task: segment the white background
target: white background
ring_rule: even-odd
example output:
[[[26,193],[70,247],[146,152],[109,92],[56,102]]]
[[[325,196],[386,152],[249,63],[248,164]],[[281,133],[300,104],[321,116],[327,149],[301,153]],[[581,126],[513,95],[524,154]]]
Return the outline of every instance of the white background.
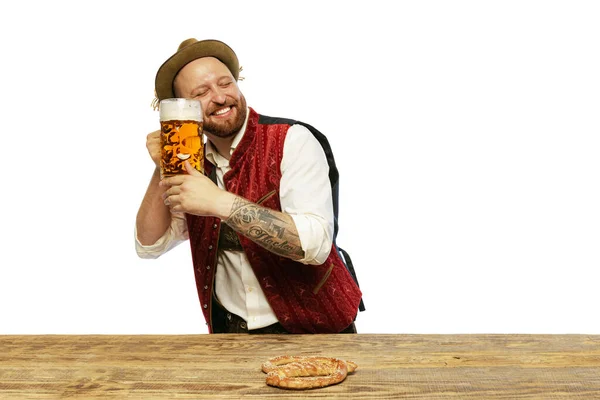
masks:
[[[351,253],[368,309],[356,319],[360,333],[600,333],[598,274],[600,263],[600,6],[594,1],[284,1],[104,2],[4,2],[0,14],[1,45],[2,189],[1,201],[0,334],[47,333],[207,333],[196,295],[188,243],[157,260],[139,260],[134,252],[133,230],[136,213],[153,168],[145,148],[145,135],[157,128],[158,115],[150,107],[156,70],[188,37],[222,39],[237,51],[246,80],[239,83],[251,106],[263,114],[304,120],[328,135],[341,173],[340,232],[337,243]]]

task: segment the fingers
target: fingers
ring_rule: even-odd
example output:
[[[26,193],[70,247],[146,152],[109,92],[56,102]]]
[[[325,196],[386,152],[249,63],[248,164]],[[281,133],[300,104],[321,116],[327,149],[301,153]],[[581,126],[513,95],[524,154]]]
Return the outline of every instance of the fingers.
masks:
[[[162,198],[165,205],[169,206],[173,204],[176,204],[180,202],[179,195],[181,194],[182,190],[181,191],[181,186],[171,186],[162,194]]]
[[[169,207],[172,212],[183,212],[198,215],[209,215],[207,211],[218,193],[214,192],[220,190],[210,179],[198,172],[198,176],[189,174],[178,175],[164,178],[158,183],[164,190],[162,199],[165,205]]]
[[[189,174],[180,175],[176,175],[168,178],[163,178],[159,184],[161,187],[178,186],[183,184],[190,179],[190,182],[203,182],[207,180],[212,183],[210,180],[198,171],[193,168],[190,163],[186,161],[186,167],[185,167]],[[190,178],[191,175],[195,178]],[[200,177],[200,180],[195,179]]]
[[[156,165],[158,166],[160,162],[161,151],[160,136],[160,129],[147,135],[146,142],[146,146],[149,154]]]
[[[163,196],[163,202],[166,206],[170,207],[172,211],[177,211],[173,208],[180,204],[180,196],[176,195],[172,195],[170,196]]]
[[[175,175],[177,176],[167,177],[169,178],[164,178],[160,181],[159,186],[163,187],[167,187],[178,186],[182,184],[185,181],[186,177],[185,175]]]
[[[197,170],[193,167],[191,166],[190,162],[186,160],[184,163],[184,166],[186,171],[189,175],[196,176],[201,176],[202,174]]]
[[[171,186],[170,188],[165,191],[162,195],[162,198],[165,199],[170,196],[179,195],[181,192],[181,187],[179,186]]]
[[[169,207],[170,211],[174,213],[183,213],[189,211],[184,206],[185,198],[178,194],[174,194],[167,196],[163,196],[163,201],[166,206]]]
[[[185,210],[184,210],[182,205],[175,205],[170,207],[171,212],[176,213],[185,213]]]
[[[163,203],[164,201],[165,206],[169,207],[171,211],[175,212],[182,211],[183,211],[182,206],[182,197],[178,195],[172,195],[172,196],[165,197]]]
[[[180,195],[182,190],[180,186],[171,186],[162,194],[162,198],[165,205],[168,206],[172,206],[180,203],[181,201]]]
[[[154,139],[160,139],[160,135],[161,131],[159,130],[157,130],[152,132],[147,135],[147,140]]]
[[[160,131],[155,131],[149,134],[148,133],[146,140],[146,144],[147,148],[156,146],[157,144],[160,148]]]
[[[178,208],[175,207],[179,206],[182,200],[181,195],[183,188],[182,184],[176,182],[181,179],[173,179],[179,177],[173,177],[171,178],[166,178],[158,184],[169,188],[162,194],[162,198],[165,205],[170,207],[172,211],[182,211]],[[164,184],[162,183],[168,181]]]

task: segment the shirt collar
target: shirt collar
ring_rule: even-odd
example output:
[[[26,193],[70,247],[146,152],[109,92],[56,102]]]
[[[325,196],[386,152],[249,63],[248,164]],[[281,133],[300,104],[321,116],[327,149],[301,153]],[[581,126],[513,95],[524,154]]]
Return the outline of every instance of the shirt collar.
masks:
[[[216,166],[220,166],[225,163],[228,164],[228,160],[219,154],[216,149],[209,140],[207,140],[205,152],[207,160]],[[236,134],[231,145],[229,155],[231,156],[243,137],[247,126],[250,111],[247,106],[246,111],[246,117],[244,123],[241,128]]]

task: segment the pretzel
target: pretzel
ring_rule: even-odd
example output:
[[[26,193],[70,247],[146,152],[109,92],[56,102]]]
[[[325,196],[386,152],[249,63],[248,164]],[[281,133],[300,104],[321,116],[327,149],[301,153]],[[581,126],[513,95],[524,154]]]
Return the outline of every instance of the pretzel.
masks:
[[[267,385],[290,389],[307,389],[323,387],[339,383],[345,379],[348,373],[353,373],[356,369],[358,365],[353,362],[335,358],[321,357],[293,356],[284,355],[272,358],[262,364],[262,371],[267,373],[266,381]]]

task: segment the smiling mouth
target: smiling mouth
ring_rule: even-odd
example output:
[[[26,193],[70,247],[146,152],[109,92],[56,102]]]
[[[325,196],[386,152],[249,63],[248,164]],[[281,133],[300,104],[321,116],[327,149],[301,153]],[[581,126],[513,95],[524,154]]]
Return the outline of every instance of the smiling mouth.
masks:
[[[223,115],[227,113],[231,110],[231,106],[230,108],[229,106],[218,110],[213,113],[213,115],[218,116]]]

